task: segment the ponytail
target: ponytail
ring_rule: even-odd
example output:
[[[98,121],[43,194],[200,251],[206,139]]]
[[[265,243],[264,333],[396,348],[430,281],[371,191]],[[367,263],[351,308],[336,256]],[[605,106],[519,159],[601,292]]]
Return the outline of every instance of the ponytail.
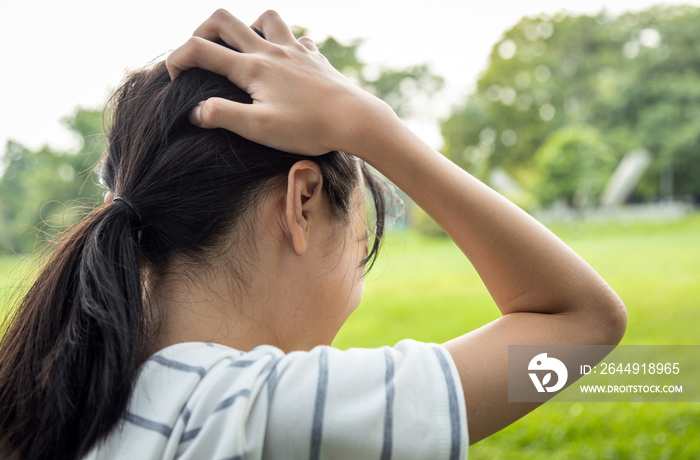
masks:
[[[172,82],[163,61],[129,75],[111,99],[108,147],[99,169],[100,179],[110,191],[127,194],[86,217],[65,236],[18,307],[12,324],[0,342],[0,458],[71,459],[83,456],[118,424],[126,411],[140,365],[151,351],[151,333],[157,332],[158,323],[151,317],[141,270],[148,270],[148,282],[156,286],[173,261],[185,261],[189,267],[206,267],[230,240],[232,229],[241,229],[235,237],[241,241],[254,236],[247,228],[247,216],[261,201],[272,184],[279,183],[302,157],[254,143],[231,132],[198,128],[188,121],[188,114],[201,100],[218,97],[241,103],[252,103],[250,96],[223,77],[201,69],[189,69]],[[336,151],[314,158],[324,177],[323,184],[334,219],[349,222],[353,193],[361,182],[356,161],[352,156]],[[379,184],[364,167],[363,172],[371,190],[377,216],[375,242],[366,261],[370,267],[380,246],[385,208]]]
[[[139,365],[142,359],[143,302],[138,246],[134,226],[134,212],[121,201],[95,211],[62,237],[54,253],[17,309],[13,322],[0,342],[0,457],[31,459],[71,459],[82,456],[111,430],[126,410]]]

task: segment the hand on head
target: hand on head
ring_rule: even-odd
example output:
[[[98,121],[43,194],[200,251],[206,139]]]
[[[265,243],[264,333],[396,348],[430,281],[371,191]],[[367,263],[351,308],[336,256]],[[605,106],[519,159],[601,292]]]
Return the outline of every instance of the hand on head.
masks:
[[[183,71],[193,67],[199,67],[223,75],[251,96],[254,104],[242,104],[219,98],[212,98],[202,102],[190,113],[190,119],[194,124],[206,128],[225,128],[253,141],[293,153],[309,155],[320,155],[332,150],[348,150],[347,141],[352,138],[353,121],[357,116],[353,109],[373,100],[372,105],[380,101],[360,89],[332,67],[309,38],[303,37],[297,40],[276,12],[268,11],[259,17],[250,28],[225,10],[218,10],[195,31],[193,37],[169,56],[166,63],[170,76],[174,79]],[[217,44],[221,40],[236,50]]]

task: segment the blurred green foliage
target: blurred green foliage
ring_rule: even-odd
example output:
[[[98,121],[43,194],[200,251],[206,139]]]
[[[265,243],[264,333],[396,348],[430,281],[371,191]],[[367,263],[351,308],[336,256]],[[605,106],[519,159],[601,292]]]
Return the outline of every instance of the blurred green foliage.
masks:
[[[544,143],[535,153],[534,160],[536,167],[539,172],[537,185],[535,189],[542,203],[547,205],[558,199],[566,200],[567,204],[576,208],[581,208],[591,203],[594,197],[600,193],[615,166],[615,159],[610,148],[605,142],[602,135],[596,128],[582,125],[572,125],[562,127],[548,136]]]
[[[73,116],[64,120],[65,125],[81,139],[79,150],[72,152],[54,151],[49,145],[33,151],[13,141],[8,142],[2,161],[0,185],[0,252],[26,253],[43,244],[77,220],[82,213],[82,209],[90,209],[101,201],[100,188],[93,170],[104,150],[105,142],[102,133],[102,112],[97,110],[77,109]]]
[[[554,16],[523,18],[494,45],[488,67],[479,78],[474,93],[442,123],[446,155],[483,180],[493,168],[503,168],[528,189],[539,190],[539,198],[546,204],[557,194],[572,202],[572,188],[584,188],[583,194],[595,198],[601,178],[608,177],[624,154],[641,146],[652,153],[653,161],[635,191],[634,200],[648,200],[660,197],[689,197],[700,201],[700,42],[696,39],[700,25],[700,9],[686,6],[659,7],[613,17],[604,12],[596,16],[558,14]],[[598,156],[585,171],[553,171],[565,165],[551,165],[547,160],[555,160],[558,147],[572,168],[590,154]],[[582,126],[568,131],[569,141],[563,142],[562,127]],[[591,133],[594,139],[585,142],[585,133]]]
[[[429,97],[435,94],[444,87],[444,79],[440,76],[433,73],[429,65],[424,63],[405,68],[384,68],[376,69],[376,75],[372,75],[367,66],[358,56],[358,51],[363,42],[359,39],[355,39],[347,43],[341,43],[333,37],[329,37],[317,44],[318,49],[329,61],[334,67],[363,88],[386,102],[401,117],[409,117],[416,114],[415,99],[420,96]],[[298,26],[293,28],[293,33],[297,38],[306,35],[307,30]]]

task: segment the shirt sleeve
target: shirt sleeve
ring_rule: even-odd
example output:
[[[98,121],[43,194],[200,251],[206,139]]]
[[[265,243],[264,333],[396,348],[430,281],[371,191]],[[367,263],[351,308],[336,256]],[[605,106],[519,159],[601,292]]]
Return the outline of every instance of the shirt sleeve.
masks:
[[[450,354],[442,346],[406,340],[391,348],[340,350],[323,346],[310,351],[285,354],[275,347],[262,346],[246,353],[218,345],[199,343],[178,344],[157,353],[144,364],[124,420],[109,436],[88,454],[87,459],[236,460],[251,459],[464,459],[467,452],[466,412],[460,380]]]
[[[390,348],[338,350],[330,347],[318,347],[309,352],[290,353],[278,361],[270,378],[269,403],[264,448],[264,458],[335,459],[466,459],[468,442],[465,405],[461,383],[450,354],[440,345],[405,340]]]

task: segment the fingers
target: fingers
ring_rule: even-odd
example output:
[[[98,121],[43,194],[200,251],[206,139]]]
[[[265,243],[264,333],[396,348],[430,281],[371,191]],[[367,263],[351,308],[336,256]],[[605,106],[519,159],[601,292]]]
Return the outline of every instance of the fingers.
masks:
[[[245,63],[247,56],[219,45],[206,39],[197,36],[193,36],[183,45],[172,52],[166,60],[166,66],[172,80],[183,71],[194,67],[198,67],[225,76],[235,83],[238,78],[245,67]]]
[[[236,61],[236,56],[241,57],[240,53],[233,54],[223,46],[213,43],[222,39],[226,44],[244,53],[253,53],[266,46],[271,42],[282,45],[296,43],[294,36],[289,28],[275,11],[269,10],[262,14],[250,28],[237,18],[225,10],[219,9],[201,25],[196,29],[191,39],[172,53],[166,60],[166,66],[172,80],[183,71],[193,67],[200,67],[226,76],[235,82],[235,76],[230,72],[240,63]]]
[[[264,13],[253,23],[251,27],[260,31],[265,39],[273,43],[282,45],[295,43],[296,40],[292,32],[276,11],[272,10],[269,10]]]
[[[253,52],[265,45],[265,40],[249,27],[227,11],[223,9],[219,9],[201,25],[196,29],[193,35],[215,42],[221,39],[230,46],[242,52]]]

